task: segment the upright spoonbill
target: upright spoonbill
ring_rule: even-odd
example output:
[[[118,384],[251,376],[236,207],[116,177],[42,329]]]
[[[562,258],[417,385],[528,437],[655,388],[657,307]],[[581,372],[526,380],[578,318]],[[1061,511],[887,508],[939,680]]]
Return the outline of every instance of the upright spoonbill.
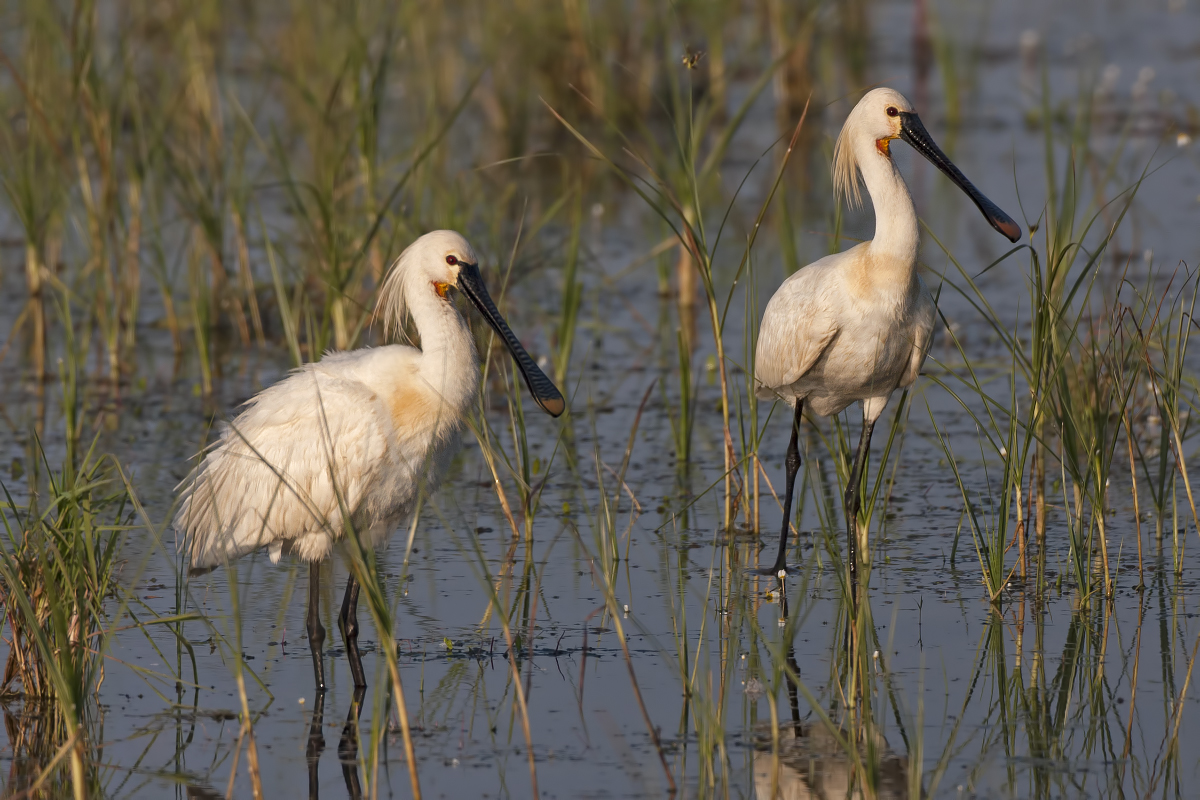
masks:
[[[326,635],[318,614],[319,567],[351,525],[365,548],[378,548],[411,511],[420,485],[435,487],[460,445],[459,434],[479,386],[479,360],[469,326],[451,302],[449,291],[456,286],[471,301],[509,349],[536,403],[557,418],[566,409],[562,394],[530,358],[490,298],[471,245],[456,231],[435,231],[421,236],[400,255],[382,285],[377,305],[387,335],[401,329],[406,315],[412,318],[420,338],[420,348],[398,344],[327,354],[320,362],[308,364],[250,399],[185,482],[174,526],[188,544],[192,572],[203,572],[265,546],[273,562],[290,552],[309,563],[307,629],[318,691],[326,688],[321,649]],[[366,684],[357,643],[358,582],[351,573],[338,618],[356,688]]]
[[[936,307],[916,272],[919,237],[916,212],[909,191],[889,152],[890,141],[901,138],[941,170],[975,203],[991,226],[1015,243],[1022,236],[1020,226],[983,195],[963,175],[933,141],[907,99],[893,89],[879,88],[867,93],[852,110],[835,144],[833,168],[834,192],[857,206],[861,201],[858,172],[865,183],[877,216],[874,239],[821,259],[793,273],[769,300],[760,327],[755,366],[757,393],[760,398],[780,398],[795,408],[786,460],[786,481],[782,528],[777,558],[766,574],[786,575],[785,557],[795,477],[800,464],[797,440],[805,400],[812,411],[821,416],[837,414],[855,400],[863,404],[862,434],[844,496],[851,587],[857,589],[857,521],[861,473],[875,422],[895,390],[913,384],[928,353]]]

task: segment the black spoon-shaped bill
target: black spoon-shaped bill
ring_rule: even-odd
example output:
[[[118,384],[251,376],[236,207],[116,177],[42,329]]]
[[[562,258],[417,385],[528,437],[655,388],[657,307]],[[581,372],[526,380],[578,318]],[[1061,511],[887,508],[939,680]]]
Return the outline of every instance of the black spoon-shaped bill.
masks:
[[[994,229],[1006,236],[1011,242],[1017,242],[1021,237],[1021,228],[1016,222],[985,196],[975,187],[938,147],[915,112],[901,112],[901,138],[949,177],[977,206]]]
[[[543,410],[554,417],[560,416],[565,409],[565,400],[555,385],[534,362],[510,328],[489,295],[477,265],[459,261],[460,267],[457,282],[458,286],[471,301],[508,348],[522,375],[533,398]]]

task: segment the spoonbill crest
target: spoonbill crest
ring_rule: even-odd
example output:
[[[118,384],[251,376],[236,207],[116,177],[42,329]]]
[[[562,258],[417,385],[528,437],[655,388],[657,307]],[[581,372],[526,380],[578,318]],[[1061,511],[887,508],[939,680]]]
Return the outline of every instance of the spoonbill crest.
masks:
[[[867,93],[852,110],[835,144],[833,170],[834,192],[855,205],[861,202],[858,178],[860,172],[875,209],[876,226],[874,239],[812,263],[787,278],[769,301],[760,326],[755,366],[758,397],[782,400],[794,407],[786,464],[786,485],[779,549],[773,566],[761,572],[782,577],[788,572],[785,558],[795,477],[800,464],[797,438],[805,403],[820,416],[835,415],[855,401],[863,403],[862,435],[844,494],[851,590],[856,593],[859,496],[862,471],[874,425],[895,390],[913,384],[928,353],[935,317],[935,304],[916,272],[919,236],[915,206],[889,151],[891,141],[901,138],[936,166],[970,198],[994,228],[1015,243],[1021,236],[1020,226],[977,190],[932,140],[909,101],[893,89],[879,88]]]
[[[241,413],[224,428],[197,468],[182,484],[181,505],[173,523],[189,549],[192,572],[203,572],[265,547],[274,563],[287,552],[309,563],[307,630],[318,690],[326,688],[321,650],[326,635],[318,614],[319,568],[351,526],[364,548],[378,548],[412,510],[420,488],[434,489],[460,446],[459,433],[480,381],[479,361],[470,327],[451,302],[450,289],[457,288],[472,302],[510,351],[536,403],[557,418],[566,409],[562,394],[530,358],[490,298],[471,245],[456,231],[434,231],[419,238],[400,255],[382,285],[376,311],[383,319],[385,335],[398,332],[410,316],[420,337],[420,348],[397,344],[327,354],[320,362],[307,364],[250,399]],[[357,643],[358,582],[351,573],[338,618],[356,688],[366,684]]]

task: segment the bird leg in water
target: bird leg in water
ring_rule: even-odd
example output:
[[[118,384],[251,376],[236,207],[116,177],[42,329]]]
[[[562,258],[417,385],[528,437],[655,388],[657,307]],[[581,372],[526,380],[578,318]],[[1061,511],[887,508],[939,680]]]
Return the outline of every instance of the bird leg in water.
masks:
[[[778,553],[774,564],[770,569],[770,574],[780,577],[781,591],[783,582],[780,572],[787,573],[786,553],[790,530],[794,485],[801,462],[798,446],[798,435],[802,420],[803,400],[798,398],[795,407],[789,445],[787,450],[786,461],[785,493],[783,507],[783,518]]]
[[[325,695],[323,691],[318,691],[315,700],[315,705],[309,729],[309,736],[306,751],[306,758],[308,766],[309,786],[309,800],[318,800],[319,794],[319,760],[325,746],[323,734],[323,714]]]
[[[846,518],[848,542],[848,560],[849,566],[852,610],[857,602],[857,571],[858,557],[857,553],[858,535],[857,526],[860,507],[860,487],[863,466],[869,451],[869,446],[875,422],[864,419],[860,442],[844,496],[844,509]]]
[[[359,593],[359,585],[352,573],[348,580],[339,618],[339,623],[347,653],[347,657],[356,689],[366,687],[365,675],[358,646],[358,633],[357,608]]]
[[[320,562],[314,561],[310,563],[310,570],[308,591],[307,632],[313,660],[315,681],[318,692],[324,692],[326,687],[323,666],[323,645],[325,638],[325,630],[321,624],[319,614]]]
[[[338,751],[348,795],[351,800],[358,800],[363,797],[357,768],[358,764],[359,734],[358,725],[366,690],[365,685],[354,688],[351,707],[339,742]]]

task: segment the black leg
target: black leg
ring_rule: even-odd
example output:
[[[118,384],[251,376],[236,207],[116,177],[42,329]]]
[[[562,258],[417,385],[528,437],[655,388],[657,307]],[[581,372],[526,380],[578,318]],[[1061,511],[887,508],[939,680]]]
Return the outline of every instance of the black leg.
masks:
[[[362,793],[357,766],[359,735],[358,724],[365,695],[365,686],[357,686],[354,691],[351,705],[338,747],[338,751],[348,795],[353,800],[360,800]]]
[[[786,471],[782,527],[776,561],[770,569],[770,574],[777,575],[781,572],[786,572],[786,553],[790,530],[794,485],[801,462],[798,447],[798,437],[803,411],[803,399],[797,399],[792,422],[790,440],[785,461]]]
[[[366,682],[357,640],[358,636],[357,607],[359,592],[359,585],[352,573],[348,579],[339,619],[339,623],[345,644],[349,664],[356,689],[366,687]]]
[[[323,734],[323,712],[325,696],[324,691],[318,691],[315,700],[315,704],[309,730],[309,736],[306,751],[306,758],[308,766],[309,786],[309,800],[319,800],[319,771],[318,766],[320,757],[325,745]]]
[[[858,542],[857,519],[860,508],[860,488],[862,471],[869,449],[869,445],[875,422],[864,420],[859,446],[846,489],[844,500],[844,510],[846,518],[848,542],[848,559],[850,578],[852,606],[857,600],[857,567],[858,563],[857,546]]]
[[[313,660],[316,687],[318,692],[324,692],[326,687],[323,666],[323,646],[325,638],[325,630],[321,624],[319,614],[320,563],[315,561],[310,563],[309,588],[307,622],[307,632]]]

